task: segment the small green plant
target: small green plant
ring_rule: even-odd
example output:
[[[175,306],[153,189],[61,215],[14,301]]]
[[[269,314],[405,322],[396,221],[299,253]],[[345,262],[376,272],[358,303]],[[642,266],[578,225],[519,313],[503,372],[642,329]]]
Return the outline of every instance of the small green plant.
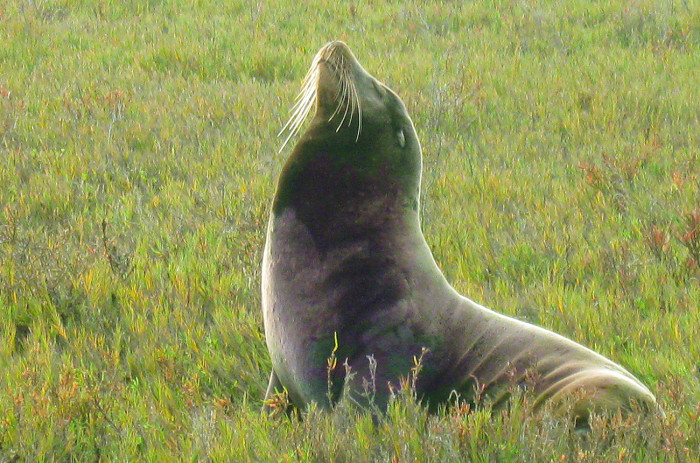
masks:
[[[0,410],[0,461],[679,461],[694,461],[700,445],[698,203],[700,183],[697,81],[700,54],[699,1],[571,2],[330,2],[235,2],[195,1],[11,0],[0,2]],[[595,421],[585,442],[554,418],[529,412],[531,404],[515,400],[510,410],[455,403],[432,415],[407,388],[398,385],[389,412],[381,416],[340,401],[333,411],[301,410],[302,419],[266,420],[260,412],[270,367],[260,312],[260,266],[270,203],[285,157],[278,134],[310,59],[325,42],[337,38],[348,42],[366,68],[400,94],[415,124],[424,152],[421,207],[423,231],[446,278],[461,293],[493,309],[547,327],[608,356],[642,379],[658,397],[667,417],[637,422],[626,418]],[[288,398],[279,396],[275,410],[287,409]],[[336,358],[333,373],[342,376],[343,359]]]

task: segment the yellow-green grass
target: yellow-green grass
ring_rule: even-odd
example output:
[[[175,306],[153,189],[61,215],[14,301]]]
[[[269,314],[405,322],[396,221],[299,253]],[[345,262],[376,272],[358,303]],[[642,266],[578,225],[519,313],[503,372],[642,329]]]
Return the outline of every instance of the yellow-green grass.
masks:
[[[700,454],[700,50],[700,4],[697,0],[597,2],[267,2],[68,0],[9,0],[0,5],[0,438],[0,461],[79,461],[459,461],[691,461]],[[375,426],[370,415],[343,408],[333,414],[312,412],[302,421],[264,419],[259,412],[270,367],[262,330],[259,288],[261,254],[269,205],[286,152],[276,154],[282,140],[277,136],[313,55],[327,40],[345,39],[368,71],[395,89],[408,106],[424,148],[423,229],[439,264],[458,291],[496,310],[547,327],[588,346],[624,365],[651,388],[668,415],[662,420],[601,422],[583,442],[553,418],[530,416],[526,402],[506,415],[452,409],[431,417],[404,394]]]

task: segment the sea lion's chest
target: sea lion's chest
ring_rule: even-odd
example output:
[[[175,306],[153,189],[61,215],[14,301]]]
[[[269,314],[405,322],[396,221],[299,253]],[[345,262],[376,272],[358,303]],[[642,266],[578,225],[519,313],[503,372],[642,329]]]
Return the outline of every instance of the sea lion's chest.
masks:
[[[328,265],[315,243],[309,230],[296,216],[293,209],[287,209],[280,215],[273,215],[268,225],[267,239],[263,259],[263,308],[266,326],[281,324],[285,331],[294,330],[296,325],[301,324],[306,332],[314,329],[316,322],[326,306],[329,295],[322,287],[328,273]],[[326,316],[317,329],[333,327],[331,322],[326,323]]]
[[[290,390],[290,394],[305,403],[324,395],[327,387],[327,373],[324,368],[334,349],[336,334],[342,331],[343,320],[339,309],[343,296],[342,285],[334,284],[333,275],[351,255],[359,256],[364,253],[363,244],[351,243],[334,250],[321,250],[308,227],[297,217],[293,209],[289,208],[278,215],[273,214],[268,225],[267,239],[263,259],[262,290],[262,302],[266,338],[274,367],[284,385],[295,385],[299,390]]]
[[[338,239],[332,241],[320,239],[304,221],[299,219],[291,207],[270,218],[263,262],[262,290],[265,332],[274,367],[283,384],[301,384],[311,390],[310,395],[314,398],[320,388],[327,386],[326,363],[338,343],[338,359],[352,358],[356,350],[364,352],[369,349],[374,353],[387,348],[388,342],[372,347],[376,339],[397,337],[397,345],[412,345],[412,331],[407,318],[411,312],[411,302],[408,298],[408,269],[399,261],[392,242],[371,226],[364,230],[357,227],[331,231]],[[298,391],[304,403],[305,393]]]

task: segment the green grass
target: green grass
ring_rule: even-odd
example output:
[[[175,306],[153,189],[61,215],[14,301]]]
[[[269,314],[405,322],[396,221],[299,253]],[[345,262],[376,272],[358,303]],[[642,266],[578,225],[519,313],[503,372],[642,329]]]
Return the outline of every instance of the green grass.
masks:
[[[263,2],[68,0],[10,0],[0,5],[0,410],[0,461],[449,461],[692,461],[700,455],[700,80],[700,5],[699,1],[553,2],[354,2]],[[276,154],[282,140],[277,136],[315,51],[332,38],[346,40],[366,69],[398,92],[411,113],[424,148],[423,229],[442,270],[460,292],[494,309],[546,327],[582,343],[624,365],[651,388],[667,412],[666,420],[601,422],[587,441],[567,437],[568,428],[552,418],[531,416],[526,405],[488,419],[488,410],[468,414],[458,408],[430,417],[407,396],[400,396],[375,428],[369,416],[343,407],[334,414],[311,412],[302,422],[264,419],[259,412],[270,368],[260,314],[260,264],[270,200],[285,156]]]

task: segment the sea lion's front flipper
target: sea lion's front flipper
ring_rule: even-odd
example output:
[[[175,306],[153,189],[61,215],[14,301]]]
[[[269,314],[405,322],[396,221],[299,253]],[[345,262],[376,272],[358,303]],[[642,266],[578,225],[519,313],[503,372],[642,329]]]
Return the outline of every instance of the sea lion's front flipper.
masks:
[[[277,395],[284,394],[284,388],[281,383],[277,375],[273,369],[271,373],[269,382],[263,403],[263,411],[270,414],[276,409],[279,401],[274,397]]]

